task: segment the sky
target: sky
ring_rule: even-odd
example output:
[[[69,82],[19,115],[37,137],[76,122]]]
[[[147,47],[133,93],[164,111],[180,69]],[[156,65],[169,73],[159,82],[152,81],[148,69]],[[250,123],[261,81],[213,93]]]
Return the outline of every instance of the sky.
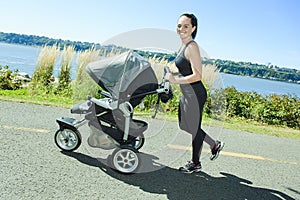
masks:
[[[176,31],[178,17],[184,13],[193,13],[198,19],[198,32],[195,41],[206,51],[210,58],[266,64],[270,64],[300,70],[300,0],[294,0],[178,0],[153,0],[149,1],[133,0],[111,0],[107,1],[99,0],[43,0],[0,0],[0,32],[34,35],[67,40],[86,42],[103,43],[115,36],[131,31],[149,28]]]

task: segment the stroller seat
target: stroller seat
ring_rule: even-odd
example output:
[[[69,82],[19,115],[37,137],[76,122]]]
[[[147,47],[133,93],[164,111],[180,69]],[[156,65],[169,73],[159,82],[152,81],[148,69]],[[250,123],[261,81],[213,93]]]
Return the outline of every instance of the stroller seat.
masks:
[[[130,122],[129,130],[129,134],[132,136],[137,136],[141,133],[147,130],[148,126],[148,123],[144,121],[136,119],[132,119]],[[123,130],[124,127],[119,127]]]

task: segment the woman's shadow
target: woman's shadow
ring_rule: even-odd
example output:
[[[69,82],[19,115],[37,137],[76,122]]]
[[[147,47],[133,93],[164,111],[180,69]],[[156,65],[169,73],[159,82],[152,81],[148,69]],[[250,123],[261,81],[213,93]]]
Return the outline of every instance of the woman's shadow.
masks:
[[[265,188],[251,187],[252,182],[248,180],[243,179],[231,174],[222,172],[220,173],[224,177],[212,177],[204,172],[189,174],[182,173],[175,169],[159,164],[156,157],[148,154],[140,153],[141,158],[141,167],[137,173],[128,175],[120,173],[107,166],[109,158],[105,159],[95,158],[76,152],[66,152],[62,151],[63,154],[74,158],[87,165],[100,168],[104,173],[127,184],[139,187],[142,190],[146,192],[158,194],[166,194],[168,199],[176,200],[189,199],[283,199],[293,199],[293,198],[279,191]]]

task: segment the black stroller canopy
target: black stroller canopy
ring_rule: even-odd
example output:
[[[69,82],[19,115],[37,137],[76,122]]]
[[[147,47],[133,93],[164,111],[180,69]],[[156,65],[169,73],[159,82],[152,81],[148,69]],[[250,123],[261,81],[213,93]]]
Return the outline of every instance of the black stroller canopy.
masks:
[[[138,89],[140,94],[143,93],[152,91],[157,88],[158,82],[150,63],[137,53],[132,51],[128,51],[119,55],[107,58],[88,64],[86,71],[98,85],[111,94],[113,98],[117,99],[126,97],[130,97],[133,93],[136,95],[136,90]]]

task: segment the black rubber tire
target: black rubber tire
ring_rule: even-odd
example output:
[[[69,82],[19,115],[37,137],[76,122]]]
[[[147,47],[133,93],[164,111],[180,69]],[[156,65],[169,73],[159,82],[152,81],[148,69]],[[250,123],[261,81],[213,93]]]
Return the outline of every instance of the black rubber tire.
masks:
[[[79,132],[80,131],[77,131],[66,128],[67,129],[61,129],[57,130],[54,136],[54,139],[55,143],[61,150],[66,151],[73,151],[77,149],[81,144],[81,136]]]
[[[133,147],[137,150],[139,150],[144,145],[145,141],[145,139],[144,134],[142,134],[138,136],[135,140]]]

